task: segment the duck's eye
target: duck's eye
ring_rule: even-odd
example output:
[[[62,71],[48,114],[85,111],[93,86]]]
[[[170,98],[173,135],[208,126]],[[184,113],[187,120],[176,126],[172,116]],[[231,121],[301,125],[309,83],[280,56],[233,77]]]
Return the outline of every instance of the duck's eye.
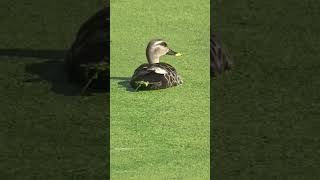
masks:
[[[164,42],[162,42],[159,44],[165,47],[167,47],[167,44]]]

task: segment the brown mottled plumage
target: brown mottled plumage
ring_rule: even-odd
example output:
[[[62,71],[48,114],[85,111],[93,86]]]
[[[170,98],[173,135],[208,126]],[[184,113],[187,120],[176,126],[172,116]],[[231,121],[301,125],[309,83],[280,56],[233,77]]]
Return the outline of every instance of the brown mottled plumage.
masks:
[[[149,85],[145,87],[146,86],[143,86],[139,87],[139,90],[152,90],[168,88],[182,84],[182,79],[178,76],[176,71],[174,67],[173,68],[170,64],[164,63],[158,63],[154,64],[143,64],[136,69],[133,76],[132,77],[130,82],[132,87],[136,88],[140,85],[135,83],[137,82],[144,81],[149,83]],[[164,74],[159,73],[154,69],[158,68],[164,70]]]
[[[211,73],[212,76],[216,76],[232,69],[232,61],[230,56],[227,50],[223,47],[222,48],[222,44],[217,38],[214,34],[212,34],[210,40],[210,53],[211,65],[210,69]]]

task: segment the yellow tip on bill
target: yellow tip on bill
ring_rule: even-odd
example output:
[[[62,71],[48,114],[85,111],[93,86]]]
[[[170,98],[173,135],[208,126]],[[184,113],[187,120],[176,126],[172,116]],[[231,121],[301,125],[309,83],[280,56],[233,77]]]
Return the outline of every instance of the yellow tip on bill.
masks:
[[[180,53],[178,53],[174,56],[182,56],[182,54]]]

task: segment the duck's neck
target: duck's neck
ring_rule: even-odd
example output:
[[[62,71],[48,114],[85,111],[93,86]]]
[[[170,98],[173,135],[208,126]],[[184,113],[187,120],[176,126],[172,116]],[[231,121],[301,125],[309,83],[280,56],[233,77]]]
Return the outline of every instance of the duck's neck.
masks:
[[[147,59],[149,64],[153,64],[158,63],[160,62],[159,58],[161,58],[159,56],[151,55],[152,54],[147,54]]]

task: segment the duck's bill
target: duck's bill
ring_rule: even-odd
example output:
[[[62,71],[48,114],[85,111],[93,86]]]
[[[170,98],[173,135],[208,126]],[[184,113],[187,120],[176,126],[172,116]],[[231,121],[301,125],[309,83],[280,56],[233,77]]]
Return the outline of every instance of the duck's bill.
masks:
[[[169,50],[167,53],[167,55],[180,56],[182,56],[182,54],[174,51],[170,49]]]

